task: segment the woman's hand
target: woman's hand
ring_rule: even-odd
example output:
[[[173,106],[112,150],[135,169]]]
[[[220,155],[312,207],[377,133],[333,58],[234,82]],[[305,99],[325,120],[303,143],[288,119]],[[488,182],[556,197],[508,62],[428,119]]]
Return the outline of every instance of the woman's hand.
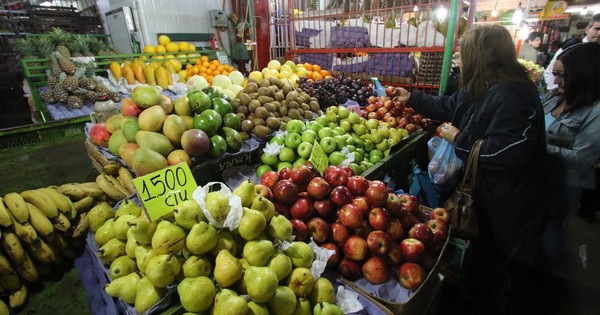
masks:
[[[397,97],[398,97],[400,101],[408,101],[408,100],[410,97],[411,93],[407,90],[401,87],[398,87],[397,89],[399,93]]]
[[[441,128],[440,136],[447,141],[451,143],[454,143],[456,135],[460,132],[459,130],[450,123],[444,123]]]

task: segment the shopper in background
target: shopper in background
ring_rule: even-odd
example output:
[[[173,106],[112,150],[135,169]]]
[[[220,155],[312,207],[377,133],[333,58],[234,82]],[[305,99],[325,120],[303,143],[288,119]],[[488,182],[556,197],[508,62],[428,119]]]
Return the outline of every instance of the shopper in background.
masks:
[[[538,49],[542,41],[543,33],[535,31],[530,33],[528,37],[526,42],[520,47],[519,52],[518,58],[530,61],[538,64]]]
[[[578,42],[576,41],[568,40],[563,44],[562,48],[557,51],[553,58],[548,65],[544,72],[544,79],[547,86],[547,91],[552,91],[558,88],[558,85],[554,81],[554,77],[552,74],[554,64],[558,55],[567,48],[572,45]],[[599,13],[592,16],[588,24],[585,29],[586,36],[580,41],[584,43],[588,42],[600,43],[600,13]]]
[[[543,103],[546,123],[548,157],[550,168],[546,177],[550,183],[549,206],[550,210],[548,222],[543,234],[541,251],[536,264],[542,271],[549,271],[557,261],[564,242],[563,224],[567,215],[577,204],[584,188],[593,190],[596,186],[596,175],[592,167],[600,156],[600,142],[598,138],[600,130],[600,45],[593,43],[572,45],[558,56],[552,70],[555,82],[561,94],[549,98]]]
[[[472,146],[477,139],[484,139],[480,154],[474,199],[478,214],[480,234],[479,239],[472,242],[473,260],[466,272],[465,284],[472,298],[475,314],[507,314],[510,285],[509,266],[521,242],[528,238],[541,233],[546,215],[546,209],[543,203],[545,190],[544,164],[546,149],[543,112],[536,88],[529,78],[526,70],[517,60],[511,35],[504,27],[496,25],[477,26],[466,32],[460,49],[461,61],[461,73],[460,90],[451,96],[434,96],[417,91],[410,92],[400,87],[401,97],[418,112],[437,120],[451,122],[450,126],[443,130],[442,136],[454,144],[457,156],[466,162]]]

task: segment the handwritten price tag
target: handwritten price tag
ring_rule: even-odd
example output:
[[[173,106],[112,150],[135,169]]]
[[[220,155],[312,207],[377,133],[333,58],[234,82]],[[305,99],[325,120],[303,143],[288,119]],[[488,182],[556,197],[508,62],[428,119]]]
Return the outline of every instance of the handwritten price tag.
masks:
[[[325,153],[319,143],[315,140],[311,154],[309,160],[311,163],[320,173],[322,175],[325,169],[328,167],[329,163],[328,155]]]
[[[175,207],[182,201],[190,199],[197,186],[194,178],[188,165],[184,162],[177,164],[146,175],[134,179],[133,182],[140,198],[152,221],[173,211]]]

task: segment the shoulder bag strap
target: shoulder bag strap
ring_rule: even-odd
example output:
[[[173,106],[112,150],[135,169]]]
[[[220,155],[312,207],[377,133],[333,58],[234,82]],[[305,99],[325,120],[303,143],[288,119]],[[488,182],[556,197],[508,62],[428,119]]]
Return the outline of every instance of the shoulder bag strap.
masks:
[[[483,143],[483,139],[478,139],[474,144],[471,150],[463,178],[459,187],[459,191],[463,191],[465,189],[473,189],[475,184],[477,172],[478,160],[479,157],[481,144]]]

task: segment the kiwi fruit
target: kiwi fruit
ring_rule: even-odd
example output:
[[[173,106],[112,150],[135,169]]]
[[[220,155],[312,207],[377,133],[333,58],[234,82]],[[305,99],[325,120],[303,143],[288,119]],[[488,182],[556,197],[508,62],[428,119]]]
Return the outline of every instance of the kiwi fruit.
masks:
[[[242,139],[243,140],[248,140],[250,137],[249,133],[244,131],[240,132],[239,131],[240,136]]]
[[[304,110],[303,110],[299,108],[300,109],[297,109],[299,113],[299,114],[302,118],[304,115]]]
[[[276,109],[275,105],[272,103],[266,103],[262,105],[264,106],[263,107],[269,112],[274,112]]]
[[[256,99],[261,103],[259,104],[264,104],[269,103],[273,101],[273,100],[274,99],[269,96],[260,96]]]
[[[309,101],[310,103],[310,98],[311,98],[309,94],[305,92],[303,92],[302,91],[301,96],[304,100],[304,102],[308,103]]]
[[[279,91],[274,94],[274,97],[276,101],[281,101],[285,99],[285,97],[283,93],[284,92]]]
[[[254,93],[249,93],[250,98],[253,100],[257,99],[259,95],[258,94],[257,92],[252,92]]]
[[[282,116],[282,120],[286,123],[292,120],[292,118],[288,116],[284,116],[283,118]]]
[[[259,117],[255,117],[252,121],[255,127],[256,126],[260,126],[258,125],[264,126],[265,124],[265,120]]]
[[[312,112],[308,110],[307,110],[305,111],[304,112],[304,118],[307,119],[313,120],[314,116],[313,112]]]
[[[234,98],[234,102],[236,99],[241,104],[239,105],[247,106],[250,102],[252,100],[250,96],[247,93],[243,92],[242,93],[241,92],[235,100]]]
[[[286,95],[290,93],[291,91],[295,91],[294,90],[293,86],[292,86],[288,84],[284,85],[282,89],[284,94]]]
[[[250,114],[245,118],[250,120],[253,121],[256,117],[254,113],[252,113]]]
[[[258,85],[258,83],[259,81],[255,79],[251,78],[249,78],[247,82],[248,83],[253,83]]]
[[[241,105],[239,98],[236,98],[231,101],[232,108],[235,112],[240,105]]]
[[[269,86],[268,88],[270,92],[270,96],[274,96],[275,94],[275,93],[279,92],[279,88],[277,86],[273,85]]]
[[[288,113],[288,108],[286,107],[282,107],[279,109],[279,113],[281,117],[286,116]]]
[[[316,101],[310,101],[309,106],[311,111],[316,112],[318,112],[320,110],[320,106],[318,102]]]
[[[298,102],[298,100],[300,96],[298,92],[294,91],[290,91],[290,92],[286,94],[286,99],[288,102],[293,100],[294,101]]]
[[[267,109],[263,107],[258,107],[255,112],[254,112],[256,116],[260,118],[265,119],[267,118],[269,113]]]
[[[286,129],[286,122],[282,120],[281,120],[279,125],[279,129],[283,131],[287,130]]]
[[[258,125],[254,127],[252,131],[257,137],[262,138],[266,138],[271,132],[270,128],[262,125]]]
[[[288,112],[287,116],[291,118],[292,119],[298,119],[300,118],[300,114],[298,110],[299,109],[297,109],[292,108],[288,110]]]
[[[260,87],[257,92],[259,96],[271,96],[270,91],[268,87]]]
[[[300,106],[300,108],[306,111],[306,110],[310,110],[310,106],[306,103],[302,103]]]
[[[258,84],[259,87],[267,87],[271,85],[270,81],[267,79],[263,79],[259,81]]]
[[[295,101],[288,101],[288,108],[293,109],[297,109],[299,108],[299,104]]]
[[[277,86],[278,88],[283,85],[282,84],[282,83],[278,78],[274,77],[269,77],[268,80],[269,80],[271,85]]]
[[[282,100],[281,102],[280,100],[281,106],[282,107],[288,107],[288,102],[286,100]]]
[[[242,131],[247,132],[251,132],[254,127],[254,125],[252,121],[248,119],[242,121],[241,126]]]
[[[280,107],[281,109],[281,103],[277,101],[274,101],[269,104],[273,104],[275,106],[275,110],[278,111],[279,109]]]
[[[246,115],[243,113],[238,112],[237,114],[236,112],[236,116],[241,120],[239,121],[242,121],[246,119]]]
[[[249,94],[257,91],[258,90],[258,86],[257,83],[253,82],[252,82],[249,80],[246,86],[243,90],[244,92]]]
[[[278,129],[279,127],[280,122],[278,118],[274,117],[268,117],[266,121],[266,126],[272,129]]]
[[[249,113],[249,107],[247,106],[240,106],[239,108],[238,106],[237,112],[240,113],[245,114],[243,115],[248,115]]]
[[[257,108],[261,106],[261,103],[257,100],[253,100],[249,103],[248,108],[251,113],[253,113],[255,112]]]
[[[318,99],[316,97],[312,97],[311,96],[310,101],[313,101],[318,102]]]

